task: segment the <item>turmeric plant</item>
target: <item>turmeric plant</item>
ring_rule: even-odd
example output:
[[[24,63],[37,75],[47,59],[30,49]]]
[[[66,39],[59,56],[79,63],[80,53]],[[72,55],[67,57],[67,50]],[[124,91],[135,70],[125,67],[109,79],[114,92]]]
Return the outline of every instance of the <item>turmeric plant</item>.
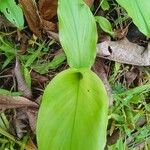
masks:
[[[37,127],[37,141],[39,150],[103,150],[106,142],[106,133],[108,118],[107,119],[108,103],[108,98],[104,86],[102,82],[96,74],[90,69],[94,62],[96,55],[96,48],[97,36],[96,25],[94,17],[91,12],[89,7],[85,4],[83,0],[58,0],[58,9],[59,29],[60,41],[63,48],[66,54],[68,63],[70,68],[58,74],[49,84],[45,89],[40,108],[38,116]]]

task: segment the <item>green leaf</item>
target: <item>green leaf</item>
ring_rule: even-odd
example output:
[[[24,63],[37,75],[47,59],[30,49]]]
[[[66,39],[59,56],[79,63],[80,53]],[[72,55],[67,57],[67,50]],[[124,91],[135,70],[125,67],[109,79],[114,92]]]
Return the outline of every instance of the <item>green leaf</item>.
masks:
[[[105,31],[107,33],[108,33],[112,36],[114,36],[114,31],[113,33],[112,27],[109,21],[105,18],[101,16],[96,16],[95,18],[98,23],[104,32]]]
[[[20,29],[22,29],[24,26],[24,21],[22,9],[16,4],[14,0],[0,0],[0,10],[6,17],[10,22]]]
[[[39,150],[99,150],[103,150],[105,145],[106,139],[106,132],[108,117],[107,119],[108,103],[108,98],[104,86],[102,82],[93,72],[88,69],[69,69],[62,72],[55,77],[47,87],[44,93],[38,116],[37,127],[37,138],[38,146]]]
[[[89,7],[85,4],[83,0],[59,0],[58,3],[58,10],[59,26],[59,30],[60,40],[63,48],[67,56],[68,63],[70,67],[79,68],[83,67],[87,67],[90,68],[94,62],[94,60],[96,55],[96,51],[97,33],[95,20],[91,12]]]
[[[102,0],[100,4],[101,7],[104,11],[109,10],[110,7],[108,1],[106,0]]]
[[[134,24],[139,28],[139,30],[147,36],[150,37],[150,10],[149,12],[150,5],[150,1],[148,0],[117,0],[117,1],[121,6],[125,8],[129,15],[133,20]]]

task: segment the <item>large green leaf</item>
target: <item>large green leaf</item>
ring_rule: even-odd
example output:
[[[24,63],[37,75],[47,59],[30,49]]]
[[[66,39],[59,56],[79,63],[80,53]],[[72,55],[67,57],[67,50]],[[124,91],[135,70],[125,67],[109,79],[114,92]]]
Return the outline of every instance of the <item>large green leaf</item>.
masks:
[[[108,100],[106,92],[103,84],[101,80],[91,71],[87,69],[69,69],[64,71],[56,76],[47,87],[44,93],[41,106],[39,111],[37,125],[37,139],[39,150],[103,150],[105,145],[106,140],[107,116],[108,104]]]
[[[83,0],[59,0],[58,3],[58,10],[59,26],[59,30],[60,40],[63,48],[67,56],[68,64],[72,67],[79,68],[84,67],[88,67],[89,69],[94,62],[94,61],[96,54],[96,48],[97,36],[96,25],[95,20],[91,12],[89,7],[85,4]]]
[[[21,29],[22,29],[24,25],[24,21],[22,9],[16,4],[14,0],[0,0],[0,10],[3,14],[4,12],[4,14],[9,21],[17,27]]]
[[[126,9],[129,15],[133,20],[133,21],[137,27],[138,27],[140,31],[144,33],[146,36],[150,37],[150,0],[117,0],[117,1],[120,5]]]

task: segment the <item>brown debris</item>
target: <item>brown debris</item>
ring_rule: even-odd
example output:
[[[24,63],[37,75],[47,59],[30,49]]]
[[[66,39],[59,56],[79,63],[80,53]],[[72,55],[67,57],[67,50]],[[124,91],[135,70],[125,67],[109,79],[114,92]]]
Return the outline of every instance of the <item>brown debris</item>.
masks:
[[[107,91],[107,93],[109,97],[109,106],[112,106],[113,105],[112,90],[110,86],[108,81],[106,72],[103,60],[102,58],[97,58],[93,67],[94,72],[98,75],[103,82]]]
[[[32,108],[30,107],[34,108],[38,108],[38,104],[29,100],[26,98],[18,96],[14,96],[16,97],[12,96],[0,95],[0,109],[2,110],[16,108],[28,107]]]
[[[36,131],[36,125],[38,113],[38,110],[36,109],[27,109],[26,112],[27,116],[29,121],[30,127],[33,133],[37,132]]]
[[[18,59],[19,58],[16,58],[16,62],[14,71],[18,86],[18,91],[21,91],[23,94],[23,96],[29,99],[32,99],[32,91],[31,90],[27,85],[23,76],[21,72],[21,68],[20,63]]]
[[[20,5],[21,4],[24,14],[29,26],[30,30],[37,36],[41,36],[41,18],[40,18],[38,10],[36,4],[34,0],[19,0]]]
[[[51,31],[55,31],[56,29],[56,25],[53,23],[49,21],[47,21],[41,16],[40,16],[38,8],[36,2],[33,0],[19,0],[19,2],[21,5],[26,19],[30,29],[37,37],[41,37],[43,30],[45,31],[46,30]],[[43,10],[44,13],[45,3],[43,7],[40,8]],[[50,5],[47,5],[47,9],[48,7],[50,11]]]
[[[134,65],[139,66],[150,66],[150,43],[147,48],[145,48],[134,43],[129,42],[125,37],[125,39],[118,41],[106,41],[98,44],[97,47],[97,56],[107,59],[115,61],[121,63]]]
[[[39,0],[39,11],[40,15],[43,19],[48,20],[50,21],[57,13],[57,6],[58,0]]]
[[[125,73],[125,77],[127,85],[128,88],[138,76],[139,74],[139,69],[136,67],[132,67],[131,70]]]
[[[41,26],[43,30],[47,32],[50,31],[56,31],[56,27],[57,28],[56,24],[53,23],[49,21],[42,19],[41,18],[42,22]]]

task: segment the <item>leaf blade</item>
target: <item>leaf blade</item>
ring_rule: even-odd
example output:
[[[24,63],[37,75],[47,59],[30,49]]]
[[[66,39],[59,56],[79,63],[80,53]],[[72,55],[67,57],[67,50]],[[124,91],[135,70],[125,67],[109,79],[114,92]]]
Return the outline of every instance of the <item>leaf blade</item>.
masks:
[[[75,69],[70,69],[63,72],[54,78],[47,88],[44,94],[42,104],[40,108],[38,119],[37,128],[37,138],[39,150],[43,150],[47,149],[52,150],[84,150],[82,149],[91,150],[103,150],[106,140],[105,135],[106,137],[107,117],[107,111],[108,105],[107,96],[106,92],[102,83],[96,75],[92,72],[88,70],[82,70],[78,71]],[[47,119],[48,121],[51,117],[51,121],[44,123]],[[49,130],[46,133],[45,130]]]
[[[143,0],[145,1],[137,0],[117,0],[117,1],[121,6],[125,8],[129,15],[133,20],[134,24],[139,28],[139,30],[147,36],[150,37],[150,14],[149,7],[150,9],[150,4],[149,0]]]
[[[74,0],[76,1],[68,0],[59,0],[58,4],[58,8],[59,28],[60,40],[63,48],[67,56],[68,64],[72,67],[77,68],[86,67],[90,68],[94,61],[96,54],[96,48],[97,36],[96,25],[95,20],[91,12],[89,7],[81,0]]]
[[[98,23],[104,32],[105,31],[107,33],[108,33],[112,36],[114,36],[114,33],[111,25],[109,21],[104,17],[100,16],[96,16],[95,18]]]
[[[24,21],[22,9],[16,4],[14,0],[4,0],[0,1],[0,10],[3,14],[4,12],[4,14],[10,22],[20,29],[22,29],[24,26]]]

